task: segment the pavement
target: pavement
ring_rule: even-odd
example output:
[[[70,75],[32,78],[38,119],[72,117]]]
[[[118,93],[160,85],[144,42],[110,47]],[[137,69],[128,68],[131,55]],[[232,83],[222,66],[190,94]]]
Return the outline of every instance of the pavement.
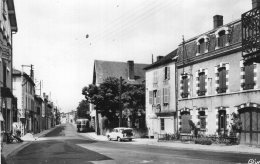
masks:
[[[168,147],[176,149],[198,150],[216,152],[227,152],[241,154],[253,154],[260,155],[260,148],[255,146],[243,145],[229,145],[219,144],[205,145],[195,144],[190,142],[172,141],[162,141],[158,142],[157,139],[140,138],[136,138],[131,141],[133,142],[124,142],[128,144],[145,145],[151,145],[161,147]],[[97,135],[93,132],[90,133],[78,133],[79,135],[91,138],[92,139],[99,141],[116,142],[118,141],[108,141],[107,136]]]
[[[26,137],[24,142],[20,143],[11,143],[9,144],[3,143],[3,150],[2,152],[4,157],[6,158],[11,154],[16,151],[18,151],[22,149],[31,143],[31,142],[39,140],[37,139],[52,131],[55,127],[54,127],[52,128],[51,128],[47,130],[45,130],[39,133],[31,135],[33,136],[34,139],[31,139],[31,137],[30,138],[29,140],[29,137]],[[30,135],[30,134],[26,136],[28,136],[32,136]]]

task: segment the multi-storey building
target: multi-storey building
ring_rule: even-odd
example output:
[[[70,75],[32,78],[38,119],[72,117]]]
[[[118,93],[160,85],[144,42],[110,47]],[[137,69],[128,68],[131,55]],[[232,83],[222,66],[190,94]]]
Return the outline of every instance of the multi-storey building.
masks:
[[[33,131],[34,119],[34,104],[35,86],[35,82],[34,84],[32,73],[31,76],[28,75],[24,72],[14,69],[13,72],[13,92],[18,101],[17,100],[18,115],[18,119],[17,121],[21,130],[21,134],[24,135],[25,133]]]
[[[177,65],[178,69],[178,116],[179,129],[181,133],[191,133],[190,120],[199,128],[200,132],[206,134],[211,134],[228,135],[231,130],[232,119],[233,113],[239,113],[242,124],[242,130],[240,140],[241,144],[260,144],[260,134],[258,130],[260,126],[260,64],[252,62],[245,62],[242,56],[242,32],[241,19],[223,25],[223,16],[215,15],[213,23],[215,27],[211,30],[185,41],[179,45],[178,52],[178,61]]]
[[[34,121],[35,119],[34,123],[33,127],[34,127],[33,129],[34,133],[38,133],[42,131],[42,110],[43,98],[42,100],[41,96],[37,95],[35,95],[35,102],[34,117]]]
[[[0,39],[0,46],[1,50],[0,59],[0,76],[1,104],[0,109],[1,107],[0,115],[2,115],[4,121],[1,122],[2,129],[5,131],[11,131],[12,129],[12,125],[13,121],[16,121],[15,113],[17,112],[15,108],[15,103],[16,101],[13,96],[12,91],[12,73],[13,57],[12,42],[12,38],[13,34],[17,32],[17,25],[14,4],[13,0],[2,0],[0,4]]]
[[[149,66],[145,67],[146,73],[145,71],[146,91],[146,121],[148,132],[149,137],[158,137],[158,134],[163,134],[168,133],[172,134],[176,132],[177,128],[176,115],[176,75],[175,77],[176,72],[177,50],[173,51],[164,57],[160,56],[157,57],[157,61]]]

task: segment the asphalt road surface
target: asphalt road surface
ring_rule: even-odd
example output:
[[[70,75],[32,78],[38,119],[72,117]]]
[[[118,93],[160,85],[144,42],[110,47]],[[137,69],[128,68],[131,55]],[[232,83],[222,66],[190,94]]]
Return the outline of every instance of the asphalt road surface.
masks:
[[[78,135],[74,126],[70,124],[65,124],[55,128],[54,130],[38,140],[30,143],[21,150],[15,152],[7,158],[7,163],[10,164],[68,164],[112,164],[116,163],[120,164],[149,163],[159,164],[164,163],[173,164],[178,163],[182,164],[187,163],[194,163],[198,164],[211,163],[218,163],[222,164],[227,163],[248,163],[248,159],[254,159],[256,162],[260,160],[260,156],[247,154],[221,153],[211,152],[207,151],[185,150],[147,145],[135,145],[127,142],[107,141],[97,141],[84,137]]]

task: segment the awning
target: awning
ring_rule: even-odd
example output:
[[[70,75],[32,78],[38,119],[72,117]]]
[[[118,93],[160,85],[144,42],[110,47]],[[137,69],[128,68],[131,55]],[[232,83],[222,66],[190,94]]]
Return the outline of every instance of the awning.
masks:
[[[1,97],[6,98],[14,98],[13,94],[12,93],[10,88],[6,87],[1,87]]]

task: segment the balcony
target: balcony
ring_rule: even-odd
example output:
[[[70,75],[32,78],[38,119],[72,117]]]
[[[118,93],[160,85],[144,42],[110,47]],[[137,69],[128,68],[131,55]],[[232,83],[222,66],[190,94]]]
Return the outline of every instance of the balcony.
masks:
[[[257,7],[243,14],[242,15],[241,22],[242,20],[242,56],[244,59],[246,63],[250,63],[255,62],[260,63],[260,7]]]
[[[165,116],[174,116],[175,112],[175,111],[169,109],[169,105],[161,107],[161,105],[157,104],[159,105],[153,105],[153,109],[154,113],[158,116],[162,116],[160,117]]]

